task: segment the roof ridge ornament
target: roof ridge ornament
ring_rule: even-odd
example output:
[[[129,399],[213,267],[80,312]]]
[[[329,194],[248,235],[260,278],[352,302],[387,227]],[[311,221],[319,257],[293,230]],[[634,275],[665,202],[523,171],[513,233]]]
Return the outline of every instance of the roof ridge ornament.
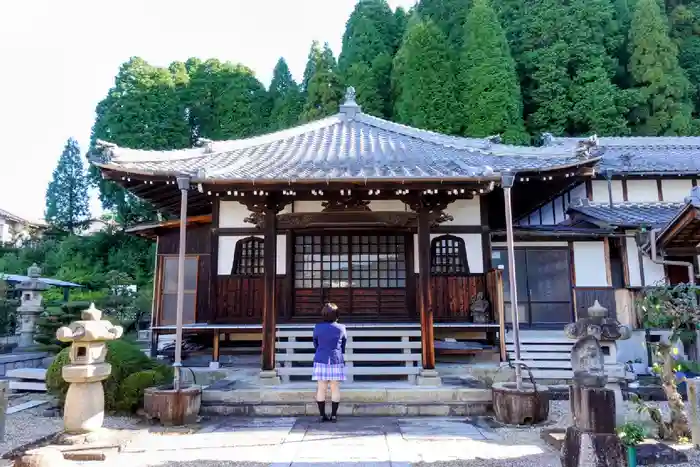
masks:
[[[685,203],[688,204],[692,204],[693,206],[700,207],[700,187],[696,186],[691,189],[690,194],[689,196],[684,199]]]
[[[199,137],[196,141],[196,146],[204,148],[205,153],[209,154],[214,152],[213,149],[213,145],[214,141],[210,139],[202,137]]]
[[[351,121],[357,114],[361,112],[361,107],[357,104],[356,99],[356,91],[354,87],[350,86],[346,90],[344,103],[340,105],[339,110],[340,114],[345,115]]]
[[[594,156],[592,153],[593,149],[598,147],[599,140],[596,134],[595,134],[584,140],[579,141],[575,151],[578,158],[583,159],[588,159]]]
[[[114,155],[114,151],[118,148],[118,145],[104,140],[98,139],[95,142],[95,148],[96,152],[94,155],[96,160],[103,162],[109,162],[113,159]]]

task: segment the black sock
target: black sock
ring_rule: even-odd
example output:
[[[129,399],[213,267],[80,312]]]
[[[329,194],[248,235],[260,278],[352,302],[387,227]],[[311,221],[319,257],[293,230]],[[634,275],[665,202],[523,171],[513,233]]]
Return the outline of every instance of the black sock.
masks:
[[[325,408],[325,401],[317,401],[318,409],[321,417],[326,417]]]
[[[339,402],[334,402],[333,400],[332,405],[332,409],[331,416],[334,417],[337,415],[338,405],[339,407]]]

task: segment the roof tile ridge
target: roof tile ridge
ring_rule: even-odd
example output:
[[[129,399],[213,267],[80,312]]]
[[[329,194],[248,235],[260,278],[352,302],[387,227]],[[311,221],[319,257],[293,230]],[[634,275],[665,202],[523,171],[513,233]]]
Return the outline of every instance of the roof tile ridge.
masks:
[[[340,124],[343,120],[342,114],[335,114],[330,116],[308,122],[303,124],[269,133],[249,137],[230,140],[212,141],[208,143],[211,147],[210,154],[215,154],[267,144],[277,141],[281,141],[320,129]]]

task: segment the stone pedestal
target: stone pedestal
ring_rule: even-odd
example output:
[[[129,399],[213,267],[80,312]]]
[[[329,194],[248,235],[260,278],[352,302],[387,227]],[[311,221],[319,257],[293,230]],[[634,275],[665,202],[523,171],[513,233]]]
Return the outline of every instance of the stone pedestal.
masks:
[[[417,378],[417,384],[420,386],[441,386],[442,382],[438,372],[435,370],[430,370],[422,369],[419,374]]]
[[[259,383],[263,386],[273,386],[281,384],[281,380],[276,370],[266,371],[262,370],[259,374]]]
[[[574,385],[570,386],[570,400],[573,423],[567,430],[561,453],[561,459],[562,467],[626,467],[626,452],[615,432],[615,396],[614,391],[603,388],[592,388]]]

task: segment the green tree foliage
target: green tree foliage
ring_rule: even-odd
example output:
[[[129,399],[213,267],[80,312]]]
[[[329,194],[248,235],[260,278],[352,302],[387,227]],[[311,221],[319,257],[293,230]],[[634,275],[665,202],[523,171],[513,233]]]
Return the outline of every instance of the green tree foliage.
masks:
[[[629,72],[634,86],[639,94],[640,104],[635,107],[632,113],[632,121],[634,132],[641,135],[687,135],[691,133],[693,125],[692,116],[692,106],[690,98],[691,86],[684,72],[678,64],[678,49],[669,37],[667,21],[656,0],[637,0],[631,21],[629,42],[630,52]]]
[[[122,65],[115,79],[115,83],[106,96],[97,106],[96,117],[92,132],[92,146],[97,139],[109,141],[123,147],[160,150],[185,148],[191,145],[191,136],[187,118],[186,108],[180,97],[174,74],[170,70],[152,66],[140,58],[134,57]],[[98,187],[103,208],[114,212],[121,224],[127,225],[156,218],[151,206],[135,197],[111,181],[103,180],[96,168],[92,166],[90,171],[92,183]]]
[[[423,19],[432,21],[443,33],[446,37],[451,50],[456,54],[460,51],[463,44],[464,36],[464,27],[470,6],[471,6],[471,0],[420,0],[416,7],[416,11]]]
[[[462,114],[462,133],[467,136],[482,137],[498,134],[502,135],[506,142],[515,143],[526,143],[529,138],[525,131],[523,119],[522,97],[515,65],[503,30],[489,0],[475,0],[466,20],[464,47],[461,55],[460,70],[460,79]]]
[[[52,227],[73,233],[83,228],[90,215],[88,195],[88,181],[85,174],[85,170],[77,141],[71,138],[67,142],[63,152],[59,159],[46,193],[46,207],[45,216],[46,220]]]
[[[216,60],[201,61],[197,59],[190,59],[185,62],[175,62],[166,68],[152,66],[140,58],[132,58],[122,66],[106,98],[99,103],[96,110],[97,117],[93,127],[92,144],[99,138],[121,146],[138,149],[167,150],[191,147],[200,136],[215,139],[230,139],[260,134],[268,130],[271,104],[267,91],[250,69],[244,66]],[[118,222],[124,226],[156,218],[153,207],[137,199],[113,182],[102,179],[94,166],[91,170],[91,180],[100,190],[100,198],[104,208],[115,213]]]
[[[455,133],[458,129],[456,101],[457,91],[454,67],[450,57],[448,42],[442,32],[430,21],[414,20],[409,26],[401,46],[394,60],[392,76],[392,91],[394,98],[394,119],[398,122],[417,127],[447,133]]]
[[[556,0],[504,0],[500,5],[501,19],[506,28],[520,76],[527,126],[530,133],[537,134],[546,131],[562,135],[576,135],[594,133],[609,135],[618,135],[627,133],[626,113],[630,104],[629,93],[625,93],[615,83],[619,68],[614,54],[620,49],[623,38],[611,0],[575,0],[563,3]]]
[[[269,91],[272,104],[272,109],[270,119],[270,129],[274,131],[292,127],[299,121],[303,103],[299,87],[293,78],[286,62],[284,58],[280,58],[274,69]]]
[[[326,117],[337,113],[343,94],[343,84],[337,68],[336,60],[328,44],[325,44],[322,50],[317,42],[313,41],[304,75],[304,91],[305,101],[301,117],[302,122],[307,122]]]
[[[386,118],[391,114],[390,96],[390,79],[392,59],[397,47],[399,34],[395,16],[385,0],[359,0],[347,23],[343,39],[343,48],[338,60],[340,72],[346,85],[356,88],[358,102],[366,113]]]
[[[241,138],[261,134],[267,130],[271,107],[271,103],[267,92],[261,82],[257,80],[252,70],[242,65],[212,59],[202,63],[189,62],[189,83],[183,94],[189,116],[191,134],[194,138],[203,137],[214,140],[223,140]]]

